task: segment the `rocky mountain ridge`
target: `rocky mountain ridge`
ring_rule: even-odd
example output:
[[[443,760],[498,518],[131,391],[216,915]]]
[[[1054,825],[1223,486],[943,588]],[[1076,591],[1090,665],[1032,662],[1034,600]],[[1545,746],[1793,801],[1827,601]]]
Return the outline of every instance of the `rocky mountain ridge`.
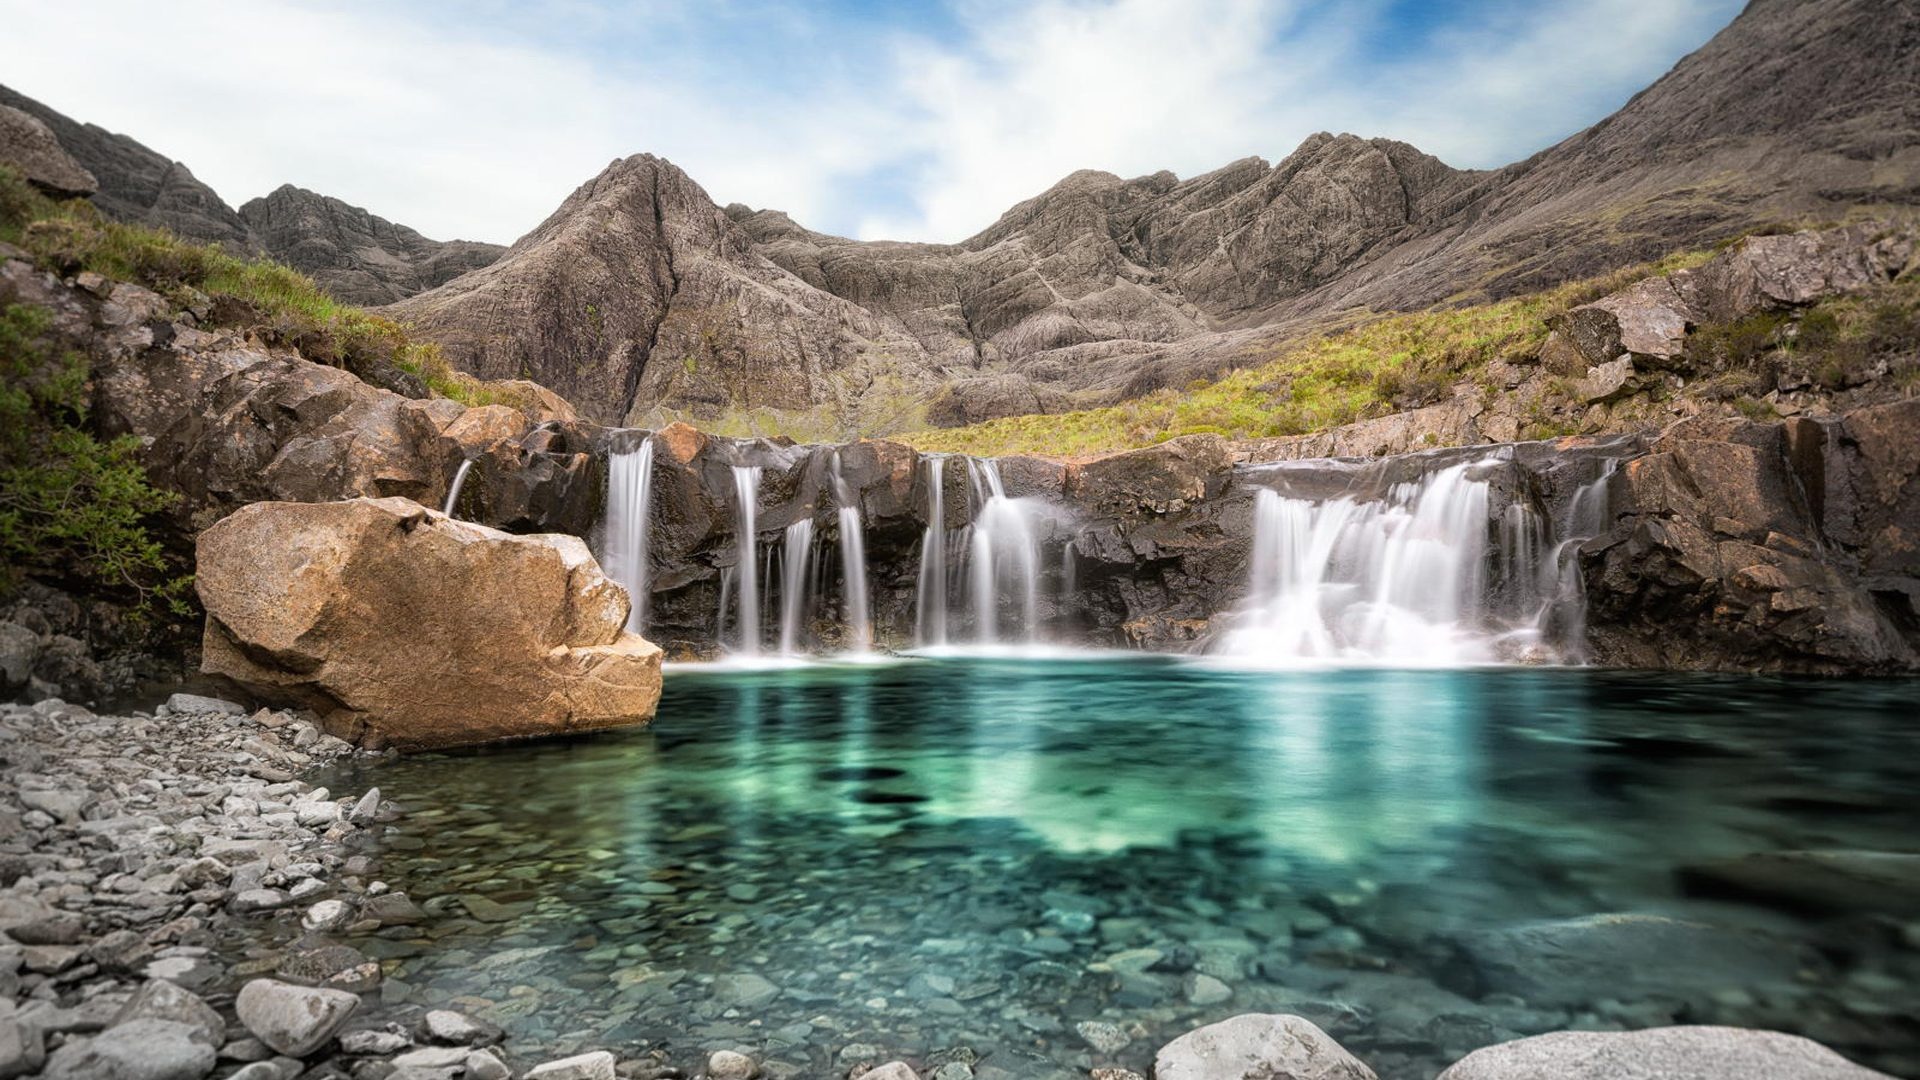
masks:
[[[439,284],[492,261],[505,249],[497,245],[468,241],[434,241],[345,202],[287,184],[235,210],[187,168],[127,136],[76,120],[9,88],[0,85],[0,107],[14,109],[44,124],[73,162],[97,179],[97,190],[86,193],[109,219],[167,229],[188,240],[220,244],[232,252],[263,254],[309,274],[339,300],[366,305],[385,304]],[[0,141],[0,163],[10,162],[19,148],[13,134]]]
[[[596,420],[639,424],[672,415],[705,421],[769,408],[831,416],[842,432],[875,431],[873,412],[848,407],[877,393],[927,401],[925,420],[938,426],[1105,403],[1243,366],[1281,340],[1370,312],[1419,308],[1452,298],[1499,298],[1721,240],[1761,224],[1920,201],[1920,12],[1895,0],[1756,0],[1727,28],[1613,116],[1526,160],[1492,172],[1458,171],[1402,142],[1320,133],[1276,164],[1252,157],[1183,181],[1166,172],[1130,179],[1078,171],[958,245],[856,241],[809,231],[782,212],[729,205],[721,221],[703,190],[671,164],[646,156],[617,162],[582,191],[604,189],[641,168],[668,181],[633,188],[628,259],[729,268],[684,282],[670,295],[605,289],[623,282],[596,269],[577,271],[564,215],[588,212],[578,196],[489,270],[485,291],[461,282],[405,300],[392,310],[446,344],[455,360],[485,374],[515,373],[558,385]],[[595,336],[600,323],[715,326],[701,334]],[[743,275],[780,293],[783,304],[755,303],[727,279]],[[499,317],[495,296],[519,295],[512,320]]]

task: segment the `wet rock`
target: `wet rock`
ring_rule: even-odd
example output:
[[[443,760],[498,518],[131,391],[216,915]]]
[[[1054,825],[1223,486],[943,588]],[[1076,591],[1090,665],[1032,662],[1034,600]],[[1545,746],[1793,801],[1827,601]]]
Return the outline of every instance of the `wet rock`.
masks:
[[[629,605],[625,591],[602,575],[583,541],[565,536],[520,537],[453,520],[402,499],[365,499],[325,504],[255,503],[220,521],[198,538],[196,585],[208,611],[203,670],[235,679],[261,696],[314,707],[335,736],[407,750],[645,723],[660,693],[660,649],[624,629]],[[444,694],[421,694],[421,686],[445,686]]]
[[[422,1030],[427,1039],[435,1042],[465,1046],[497,1041],[502,1035],[499,1029],[459,1013],[448,1010],[430,1010],[422,1020]]]
[[[1892,1080],[1884,1074],[1854,1064],[1811,1040],[1781,1033],[1732,1027],[1664,1027],[1634,1032],[1556,1032],[1479,1049],[1444,1071],[1438,1080],[1635,1080],[1682,1077],[1697,1080]]]
[[[181,692],[176,692],[169,697],[166,703],[167,710],[172,713],[189,714],[198,714],[245,715],[248,711],[244,706],[224,699]]]
[[[706,1072],[710,1080],[755,1080],[759,1075],[759,1067],[750,1057],[733,1051],[721,1050],[713,1052],[708,1058]]]
[[[1161,1048],[1155,1062],[1155,1080],[1377,1080],[1375,1073],[1344,1050],[1322,1030],[1302,1017],[1284,1014],[1246,1014],[1192,1031]]]
[[[111,1026],[116,1027],[136,1019],[161,1019],[186,1025],[195,1031],[195,1038],[213,1047],[220,1047],[226,1040],[226,1025],[220,1014],[197,995],[166,980],[154,979],[143,984],[114,1017]]]
[[[408,1047],[412,1043],[405,1035],[389,1031],[363,1030],[343,1033],[339,1039],[341,1050],[347,1054],[369,1056],[384,1056],[396,1054]]]
[[[268,979],[256,979],[246,984],[236,998],[235,1007],[242,1024],[275,1051],[297,1057],[308,1054],[329,1042],[360,1006],[359,995],[340,991],[295,986]]]
[[[525,1073],[524,1080],[616,1080],[616,1059],[612,1053],[604,1051],[594,1051],[537,1065]]]
[[[90,1038],[71,1040],[49,1055],[43,1075],[48,1080],[201,1080],[212,1072],[217,1061],[214,1048],[201,1039],[201,1030],[188,1024],[153,1018],[140,1018],[116,1026]]]
[[[733,973],[716,976],[713,986],[714,999],[725,1006],[749,1009],[755,1009],[765,1006],[779,996],[780,989],[762,976],[752,973]]]
[[[917,1080],[917,1074],[904,1062],[892,1061],[860,1074],[858,1080]]]
[[[1089,1020],[1081,1022],[1075,1026],[1075,1031],[1086,1044],[1100,1054],[1109,1055],[1117,1053],[1132,1042],[1131,1035],[1121,1026],[1110,1022]]]
[[[352,907],[343,900],[323,900],[313,905],[303,914],[301,922],[304,929],[317,933],[330,933],[343,928],[353,921],[354,915]]]
[[[1668,993],[1707,993],[1727,986],[1756,987],[1791,984],[1800,968],[1820,966],[1818,959],[1782,941],[1751,932],[1644,914],[1605,914],[1572,919],[1541,921],[1502,929],[1464,933],[1457,936],[1458,963],[1451,973],[1454,985],[1473,994],[1513,994],[1535,1006],[1582,1005],[1601,988],[1611,995],[1624,995],[1643,985]]]
[[[1846,912],[1913,914],[1920,911],[1920,854],[1853,850],[1799,850],[1757,853],[1681,869],[1681,879],[1702,893],[1743,898],[1794,909],[1833,913]]]
[[[513,1072],[492,1050],[481,1049],[469,1052],[464,1061],[465,1075],[464,1080],[512,1080]]]

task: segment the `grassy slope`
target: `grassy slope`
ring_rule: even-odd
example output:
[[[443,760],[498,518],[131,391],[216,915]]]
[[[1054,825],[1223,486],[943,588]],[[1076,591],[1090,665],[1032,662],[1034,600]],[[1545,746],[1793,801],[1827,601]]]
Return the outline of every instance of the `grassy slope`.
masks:
[[[66,275],[87,271],[154,289],[186,310],[201,310],[210,322],[253,330],[271,342],[294,346],[309,360],[341,367],[384,386],[380,373],[389,369],[417,379],[429,392],[470,405],[519,403],[513,392],[452,369],[435,344],[412,341],[400,324],[334,300],[307,276],[274,261],[233,256],[216,246],[192,244],[162,230],[108,221],[86,200],[57,201],[46,198],[5,167],[0,167],[0,241],[24,248],[41,267]]]
[[[1033,453],[1071,456],[1150,445],[1181,435],[1210,432],[1242,439],[1305,434],[1439,400],[1456,383],[1477,380],[1492,361],[1535,358],[1545,339],[1549,317],[1655,273],[1665,273],[1704,262],[1713,252],[1688,252],[1605,276],[1499,302],[1379,317],[1343,330],[1281,346],[1268,361],[1183,390],[1166,389],[1111,406],[1054,415],[1016,416],[959,428],[918,432],[900,438],[920,449],[986,455]]]

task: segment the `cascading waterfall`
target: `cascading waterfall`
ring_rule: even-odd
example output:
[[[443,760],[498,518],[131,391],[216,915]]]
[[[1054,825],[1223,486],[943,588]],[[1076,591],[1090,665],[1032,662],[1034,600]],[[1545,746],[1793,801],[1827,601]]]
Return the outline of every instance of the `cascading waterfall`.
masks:
[[[473,464],[473,459],[464,459],[455,474],[443,507],[443,514],[449,517],[453,517],[458,498],[466,478]]]
[[[649,601],[649,554],[648,545],[654,453],[653,438],[644,435],[635,447],[610,453],[608,463],[609,483],[601,564],[608,574],[628,591],[632,606],[626,629],[643,634],[647,622]]]
[[[944,523],[944,490],[943,481],[945,457],[930,454],[927,459],[929,499],[927,525],[923,538],[922,555],[916,591],[916,641],[923,646],[943,646],[948,640],[947,565],[948,539]]]
[[[779,646],[781,654],[787,656],[799,656],[809,597],[810,570],[812,565],[814,530],[812,519],[804,517],[787,526],[781,562],[780,597],[781,605]]]
[[[1249,596],[1239,625],[1226,636],[1224,651],[1274,662],[1352,660],[1422,664],[1465,663],[1493,659],[1491,652],[1471,621],[1481,609],[1485,585],[1482,569],[1487,541],[1489,484],[1469,477],[1473,462],[1442,469],[1416,482],[1395,485],[1384,499],[1364,503],[1346,497],[1319,502],[1286,497],[1265,488],[1257,494]]]
[[[1584,602],[1575,558],[1579,544],[1604,526],[1605,484],[1617,462],[1602,458],[1600,477],[1575,491],[1563,522],[1547,521],[1525,501],[1515,499],[1490,521],[1490,482],[1474,477],[1497,462],[1467,462],[1435,471],[1419,480],[1395,485],[1378,501],[1361,501],[1348,497],[1317,501],[1288,497],[1267,488],[1257,492],[1249,575],[1250,591],[1235,627],[1223,637],[1219,652],[1275,663],[1345,661],[1423,665],[1476,663],[1508,658],[1543,659],[1553,655],[1548,643],[1557,642],[1578,658]]]
[[[761,650],[761,621],[757,547],[757,514],[758,492],[762,471],[760,467],[736,465],[732,469],[736,500],[736,541],[737,557],[734,590],[736,597],[736,622],[739,639],[735,650],[742,656],[757,657]]]
[[[1040,557],[1035,506],[1027,501],[1007,497],[997,463],[992,459],[967,459],[976,507],[966,556],[977,640],[983,644],[998,644],[1011,638],[1002,636],[1000,613],[1002,596],[1012,598],[1021,623],[1016,630],[1020,640],[1033,641],[1039,637],[1039,583]]]
[[[831,477],[837,508],[847,650],[862,655],[871,651],[872,635],[862,518],[856,496],[842,476],[838,452],[831,461]]]

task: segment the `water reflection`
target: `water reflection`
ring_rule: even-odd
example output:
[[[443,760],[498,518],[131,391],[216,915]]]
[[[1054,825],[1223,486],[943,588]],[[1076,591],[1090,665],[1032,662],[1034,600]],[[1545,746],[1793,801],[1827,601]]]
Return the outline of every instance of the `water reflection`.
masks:
[[[655,730],[405,761],[367,776],[413,809],[401,833],[432,840],[385,851],[382,875],[428,903],[437,920],[420,932],[435,948],[392,964],[410,1003],[464,1000],[529,1044],[567,1050],[624,1032],[700,1061],[703,1046],[740,1044],[822,1076],[845,1044],[866,1042],[921,1059],[964,1044],[1018,1077],[1083,1076],[1095,1064],[1144,1069],[1158,1040],[1210,1019],[1258,1009],[1308,1012],[1382,1071],[1424,1076],[1478,1042],[1546,1027],[1730,1021],[1803,1031],[1898,1073],[1914,1040],[1905,1023],[1859,1010],[1920,1007],[1920,955],[1897,942],[1898,911],[1868,912],[1864,925],[1691,892],[1677,871],[1720,858],[1802,847],[1913,851],[1920,759],[1913,684],[1708,679],[1557,670],[1241,672],[1135,657],[1041,663],[983,659],[672,676]],[[1571,999],[1520,1008],[1468,961],[1470,936],[1612,912],[1653,913],[1765,935],[1792,975],[1781,987],[1749,971],[1651,956],[1630,986],[1614,975],[1560,979]],[[1124,1049],[1094,1050],[1074,1029],[1093,1020],[1139,1032]],[[769,981],[775,996],[741,1006],[717,979],[747,972]],[[474,894],[518,907],[506,922],[464,920],[457,898]],[[1128,953],[1159,957],[1124,973],[1107,962]]]

